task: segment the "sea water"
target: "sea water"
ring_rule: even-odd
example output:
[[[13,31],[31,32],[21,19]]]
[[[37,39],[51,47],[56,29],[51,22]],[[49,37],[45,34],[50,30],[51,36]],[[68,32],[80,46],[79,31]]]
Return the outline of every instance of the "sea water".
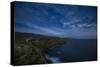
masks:
[[[48,59],[53,63],[68,62],[72,62],[76,61],[74,62],[81,61],[85,61],[96,60],[97,58],[97,39],[71,39],[71,41],[66,44],[65,44],[62,46],[51,48],[46,51],[46,58]]]

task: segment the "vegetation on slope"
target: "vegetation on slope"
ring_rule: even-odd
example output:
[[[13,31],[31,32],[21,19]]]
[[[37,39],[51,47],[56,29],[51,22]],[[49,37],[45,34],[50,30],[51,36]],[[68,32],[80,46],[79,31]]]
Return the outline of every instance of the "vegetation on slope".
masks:
[[[15,34],[15,38],[14,53],[14,61],[15,65],[19,65],[34,64],[39,64],[52,63],[50,61],[45,58],[44,53],[45,50],[52,47],[60,46],[66,43],[67,39],[65,38],[54,37],[39,35],[27,33],[22,33],[16,32]]]

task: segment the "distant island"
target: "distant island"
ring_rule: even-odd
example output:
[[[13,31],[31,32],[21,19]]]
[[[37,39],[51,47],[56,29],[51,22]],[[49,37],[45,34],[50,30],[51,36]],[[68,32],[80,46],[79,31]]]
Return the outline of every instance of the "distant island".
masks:
[[[68,39],[69,38],[63,38],[51,36],[47,36],[36,34],[29,33],[15,32],[15,37],[14,52],[14,61],[15,65],[20,65],[35,64],[39,64],[52,63],[49,59],[48,61],[44,55],[44,52],[46,49],[58,46],[61,46],[67,43]]]

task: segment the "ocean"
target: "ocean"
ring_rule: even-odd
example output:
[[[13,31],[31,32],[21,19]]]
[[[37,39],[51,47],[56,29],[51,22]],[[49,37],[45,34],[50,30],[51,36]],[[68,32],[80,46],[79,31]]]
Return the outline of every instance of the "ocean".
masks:
[[[97,39],[71,39],[68,43],[63,45],[64,46],[55,47],[47,49],[45,53],[46,58],[52,62],[53,63],[59,63],[68,62],[72,62],[87,61],[92,61],[97,59]]]

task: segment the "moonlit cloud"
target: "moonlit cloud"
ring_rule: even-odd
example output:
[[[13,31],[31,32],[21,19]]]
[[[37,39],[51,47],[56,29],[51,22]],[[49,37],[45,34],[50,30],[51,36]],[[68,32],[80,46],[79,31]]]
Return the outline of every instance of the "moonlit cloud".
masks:
[[[15,31],[18,32],[29,32],[35,34],[39,34],[53,36],[63,37],[76,38],[96,38],[97,32],[96,27],[97,29],[97,8],[95,6],[89,7],[91,6],[82,6],[66,5],[62,5],[46,4],[42,4],[24,3],[16,2],[15,7],[14,5],[15,9],[15,16],[14,14],[15,20],[14,19],[15,23]]]
[[[50,34],[53,35],[57,35],[61,33],[59,32],[58,32],[55,30],[48,28],[35,25],[32,26],[37,29],[43,31],[41,32],[47,32],[50,36]],[[44,34],[45,34],[46,33],[44,33]]]

